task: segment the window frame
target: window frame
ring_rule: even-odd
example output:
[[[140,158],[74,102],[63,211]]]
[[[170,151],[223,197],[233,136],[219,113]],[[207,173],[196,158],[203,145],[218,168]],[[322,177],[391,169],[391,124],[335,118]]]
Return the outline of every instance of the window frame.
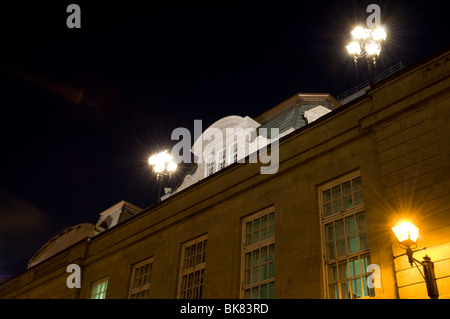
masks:
[[[229,150],[229,156],[228,161],[229,159],[229,165],[230,165],[237,162],[238,161],[239,147],[238,141],[233,141],[235,142],[230,143],[228,148]]]
[[[153,256],[142,261],[136,263],[132,265],[132,270],[129,290],[128,299],[143,299],[141,298],[132,298],[132,295],[140,293],[146,290],[150,291],[151,275],[152,275],[153,267]],[[145,284],[136,288],[133,288],[136,274],[136,270],[141,267],[146,265],[150,263],[150,266],[148,282]],[[147,294],[147,300],[148,298],[148,292]]]
[[[240,290],[240,298],[243,299],[245,298],[245,290],[254,288],[255,287],[260,287],[261,285],[268,284],[273,282],[275,286],[276,276],[276,272],[275,261],[276,251],[275,253],[276,245],[275,234],[276,214],[273,206],[250,215],[242,219],[242,232],[241,243],[242,241],[241,250],[241,267]],[[273,245],[273,252],[274,256],[273,261],[274,275],[272,277],[249,284],[245,284],[246,258],[246,254],[247,254],[265,247],[269,250],[271,245]],[[247,225],[246,225],[249,221],[253,221],[265,215],[269,215],[272,213],[274,214],[273,231],[273,236],[265,238],[264,240],[260,240],[256,242],[246,245]],[[269,221],[269,216],[268,219],[268,226],[270,226]],[[275,287],[273,292],[275,295]],[[261,263],[259,260],[259,266]],[[267,296],[269,295],[267,292]]]
[[[346,174],[320,186],[317,188],[318,194],[319,212],[321,223],[320,232],[321,230],[321,244],[323,263],[324,289],[326,298],[331,299],[330,285],[336,282],[329,279],[329,266],[336,265],[338,271],[339,264],[346,260],[347,266],[356,258],[361,259],[367,255],[370,263],[370,246],[369,241],[367,220],[365,226],[366,226],[365,233],[367,237],[368,247],[350,254],[347,245],[347,238],[348,234],[345,232],[347,219],[353,217],[356,224],[356,216],[360,214],[367,216],[362,185],[360,190],[363,196],[362,203],[358,204],[346,209],[342,205],[342,210],[327,216],[324,209],[324,204],[330,201],[324,201],[323,194],[327,189],[332,189],[338,185],[342,185],[347,182],[360,177],[362,183],[361,172],[359,170]],[[334,224],[343,221],[344,233],[343,237],[345,244],[345,254],[340,256],[335,255],[333,258],[328,258],[328,251],[327,246],[328,242],[326,236],[326,226],[333,224],[333,232],[335,228]],[[350,286],[352,285],[352,278],[361,277],[363,281],[367,273],[365,270],[361,269],[360,274],[354,277],[348,276],[347,280]],[[341,280],[337,281],[338,286],[339,298],[342,298],[341,288],[340,286]],[[370,298],[375,295],[366,296],[357,299]],[[337,238],[333,233],[333,241]],[[335,254],[338,248],[334,247]],[[354,192],[352,187],[352,197]],[[345,196],[341,194],[341,199]]]
[[[89,299],[106,299],[106,295],[108,290],[109,280],[109,276],[105,277],[104,277],[91,283],[90,291],[89,295]],[[105,292],[98,293],[100,294],[104,293],[104,297],[102,298],[92,298],[94,294],[94,288],[98,285],[106,281],[106,287],[104,291]]]
[[[199,287],[201,287],[200,295],[199,299],[203,299],[204,287],[204,279],[205,274],[206,270],[206,263],[207,241],[207,234],[200,236],[195,238],[182,244],[181,247],[180,259],[179,274],[178,272],[179,277],[177,291],[177,299],[198,299],[196,298],[182,298],[182,289],[183,277],[192,273],[194,277],[196,272],[200,271],[200,276],[202,276],[199,280],[203,279],[203,281],[200,282]],[[192,267],[183,268],[185,256],[186,248],[196,245],[201,242],[206,242],[202,247],[204,254],[204,261],[198,264],[196,264]]]
[[[213,174],[214,174],[214,157],[213,155],[209,155],[205,160],[205,177],[207,177]],[[209,173],[209,168],[211,168],[211,170]]]
[[[217,151],[216,160],[216,171],[218,171],[226,167],[226,148],[222,148],[221,150]]]

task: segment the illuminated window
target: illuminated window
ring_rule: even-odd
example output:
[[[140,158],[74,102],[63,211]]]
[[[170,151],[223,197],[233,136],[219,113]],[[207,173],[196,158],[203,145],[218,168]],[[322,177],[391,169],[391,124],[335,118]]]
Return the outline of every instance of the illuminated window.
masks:
[[[217,166],[216,170],[218,171],[224,168],[225,167],[226,157],[226,153],[225,148],[223,149],[218,151],[217,154],[217,158],[216,163],[217,161]]]
[[[133,266],[129,296],[130,299],[144,299],[148,298],[152,269],[153,257],[137,264]]]
[[[181,299],[202,299],[203,293],[204,276],[206,264],[206,248],[207,240],[206,235],[182,245],[182,251],[180,271],[180,277],[178,293],[178,297]]]
[[[243,220],[243,242],[244,242],[242,254],[242,297],[248,299],[265,299],[274,298],[275,287],[275,214],[271,208]]]
[[[328,298],[337,299],[352,299],[373,296],[375,291],[367,287],[367,277],[372,274],[367,271],[367,267],[370,263],[369,245],[361,179],[358,173],[353,173],[330,183],[319,188],[320,204],[323,232],[323,244],[326,261],[327,292]]]
[[[205,176],[206,177],[207,177],[214,173],[214,157],[212,156],[208,156],[206,159]]]
[[[237,141],[232,143],[229,146],[229,163],[231,164],[237,162],[238,154],[238,143]]]
[[[106,294],[108,283],[108,278],[103,278],[105,279],[102,279],[93,283],[92,286],[91,292],[90,299],[104,299],[106,298]]]

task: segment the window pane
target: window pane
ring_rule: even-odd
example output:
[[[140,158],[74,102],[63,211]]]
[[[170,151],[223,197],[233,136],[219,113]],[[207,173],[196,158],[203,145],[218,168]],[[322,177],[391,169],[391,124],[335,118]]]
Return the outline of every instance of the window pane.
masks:
[[[262,299],[266,299],[267,297],[267,284],[264,284],[260,286],[260,294],[259,298]]]
[[[261,240],[264,240],[268,238],[268,215],[265,215],[261,217]]]
[[[334,239],[334,231],[333,224],[329,224],[325,226],[325,231],[326,241],[330,241]]]
[[[205,239],[203,246],[202,259],[202,263],[205,263],[206,261],[206,245],[207,243]]]
[[[357,258],[349,261],[349,267],[350,277],[353,277],[361,274],[360,273],[359,259]]]
[[[344,224],[343,220],[339,220],[339,221],[335,223],[335,227],[336,237],[343,237],[344,235]]]
[[[270,213],[269,216],[269,238],[270,238],[274,237],[275,233],[275,213]]]
[[[255,232],[259,231],[260,223],[260,219],[258,218],[253,221],[253,225],[254,229],[253,232]]]
[[[341,282],[341,286],[342,298],[345,299],[351,299],[351,296],[349,282],[347,281],[342,283]]]
[[[268,224],[268,215],[265,215],[261,217],[261,227],[263,228],[267,228]]]
[[[275,284],[274,282],[270,282],[269,285],[269,290],[268,297],[269,299],[273,299],[275,296]]]
[[[261,252],[260,250],[261,258],[261,263],[266,263],[268,259],[268,247],[266,246],[262,247],[261,248]]]
[[[329,282],[334,282],[338,281],[336,265],[333,265],[328,267],[328,278]]]
[[[253,237],[252,242],[255,243],[259,241],[260,241],[260,220],[258,219],[256,219],[253,224]]]
[[[350,181],[348,181],[342,184],[342,191],[344,195],[346,194],[350,194],[352,190]]]
[[[359,236],[359,242],[360,250],[368,249],[369,247],[368,237],[367,233],[361,233]]]
[[[339,280],[347,279],[348,277],[348,271],[347,262],[345,261],[341,262],[340,262],[338,266],[339,274]]]
[[[259,290],[258,288],[260,287],[256,287],[252,288],[252,294],[251,298],[253,299],[257,299],[259,294]]]
[[[335,251],[335,243],[336,242],[332,241],[327,244],[327,257],[328,259],[332,259],[336,258]]]
[[[330,203],[326,204],[324,206],[324,214],[325,216],[329,216],[332,215],[333,211],[332,210],[332,204]]]
[[[260,267],[260,274],[261,280],[265,280],[268,279],[268,264],[266,263],[264,264]]]
[[[323,200],[326,204],[326,202],[330,202],[331,200],[331,190],[329,189],[323,192]]]
[[[346,249],[345,242],[344,238],[342,238],[337,240],[336,239],[336,243],[337,257],[340,257],[346,255]]]
[[[192,287],[193,285],[193,273],[191,273],[188,275],[188,279],[187,284],[188,282],[188,287]]]
[[[365,273],[367,272],[367,267],[370,263],[370,259],[369,255],[363,255],[365,256],[361,256],[360,259],[362,272]]]
[[[275,221],[275,212],[274,214],[273,212],[269,214],[269,225],[274,225]]]
[[[332,299],[339,299],[339,291],[338,284],[332,284],[330,285],[329,286],[329,294],[330,294],[329,298]]]
[[[352,207],[353,207],[352,195],[347,195],[349,196],[344,196],[343,199],[343,207],[344,209],[348,209]]]
[[[255,283],[259,281],[259,267],[253,267],[252,270],[252,276],[251,283]]]
[[[184,290],[186,289],[187,280],[187,276],[183,276],[182,279],[182,283],[181,287],[183,291]]]
[[[333,199],[335,199],[333,200],[340,198],[341,196],[341,186],[339,185],[332,188]]]
[[[363,297],[361,281],[361,278],[357,278],[352,280],[352,290],[353,298],[359,298]]]
[[[357,240],[356,235],[352,234],[353,235],[347,236],[347,246],[348,254],[352,254],[357,252],[358,250],[357,244]]]
[[[374,288],[368,288],[367,282],[368,278],[368,276],[364,276],[363,278],[362,276],[363,284],[363,290],[364,296],[373,296],[375,295],[375,291]]]
[[[245,256],[245,268],[250,268],[251,266],[251,253],[246,253]]]
[[[252,222],[250,221],[246,223],[246,234],[249,235],[247,234],[252,234]]]
[[[359,192],[354,193],[354,199],[355,205],[358,205],[363,204],[364,201],[362,192],[361,191],[357,191]]]
[[[340,198],[337,200],[333,201],[333,213],[337,213],[341,211],[342,211],[342,199]]]
[[[246,237],[246,245],[251,245],[252,243],[252,234],[247,234]]]
[[[352,180],[353,187],[353,191],[360,190],[362,187],[361,181],[361,177],[358,177]]]
[[[251,270],[249,269],[247,270],[245,270],[244,275],[244,284],[247,285],[251,284]]]
[[[252,258],[252,265],[259,265],[259,249],[257,249],[253,251]]]
[[[274,260],[275,250],[275,244],[270,244],[269,247],[269,260]]]
[[[354,233],[356,231],[355,227],[355,223],[353,215],[352,217],[345,218],[346,226],[346,233],[349,234]]]

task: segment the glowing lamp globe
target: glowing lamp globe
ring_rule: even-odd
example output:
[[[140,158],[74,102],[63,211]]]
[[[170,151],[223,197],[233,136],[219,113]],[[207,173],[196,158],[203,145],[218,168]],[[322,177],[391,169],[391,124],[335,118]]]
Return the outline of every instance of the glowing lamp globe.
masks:
[[[408,248],[416,244],[417,238],[418,238],[419,228],[414,225],[408,221],[404,220],[402,221],[401,221],[394,227],[392,229],[400,244]]]

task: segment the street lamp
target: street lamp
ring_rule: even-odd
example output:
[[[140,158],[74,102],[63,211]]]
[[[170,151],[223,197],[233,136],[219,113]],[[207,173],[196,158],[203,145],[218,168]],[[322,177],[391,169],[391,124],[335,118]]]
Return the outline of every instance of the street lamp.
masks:
[[[165,175],[170,176],[175,172],[177,168],[177,163],[173,162],[173,158],[166,150],[159,153],[151,156],[148,161],[149,161],[149,165],[153,168],[153,171],[156,175],[159,181],[158,198],[158,203],[162,199],[160,198],[161,192],[162,181]]]
[[[348,53],[354,58],[355,64],[360,57],[365,57],[368,65],[369,73],[370,84],[372,87],[373,83],[372,65],[376,65],[376,58],[380,55],[381,49],[381,45],[385,40],[387,35],[383,27],[378,27],[370,29],[364,28],[358,25],[351,33],[353,41],[346,46]]]
[[[398,240],[399,244],[401,248],[406,249],[406,255],[408,256],[408,260],[411,266],[414,263],[424,279],[426,284],[428,294],[431,299],[438,299],[439,295],[435,277],[434,266],[433,262],[431,262],[431,258],[426,255],[422,258],[425,260],[421,262],[413,257],[414,250],[417,246],[417,241],[419,230],[420,229],[410,222],[406,220],[401,220],[396,226],[392,228],[393,231]],[[421,264],[424,270],[424,273],[422,273],[417,265],[417,263]],[[402,255],[397,256],[393,257],[396,258],[404,255],[403,253]]]

